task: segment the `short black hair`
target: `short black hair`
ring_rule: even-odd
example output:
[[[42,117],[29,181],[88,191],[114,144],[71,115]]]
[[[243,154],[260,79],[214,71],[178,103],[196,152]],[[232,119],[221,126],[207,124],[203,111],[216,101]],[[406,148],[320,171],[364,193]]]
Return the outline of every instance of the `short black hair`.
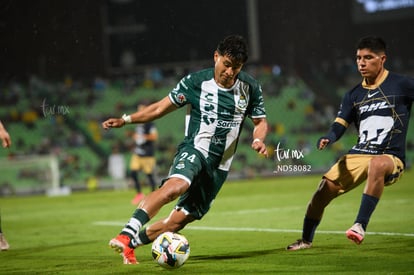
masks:
[[[385,42],[381,37],[375,36],[367,36],[362,38],[358,41],[356,49],[357,48],[358,50],[363,49],[369,49],[374,52],[377,53],[382,53],[382,52],[386,53],[387,47]]]
[[[220,55],[224,56],[227,55],[233,60],[244,64],[247,61],[248,57],[248,52],[246,40],[240,35],[230,35],[226,37],[221,41],[220,41],[217,47],[217,51]]]

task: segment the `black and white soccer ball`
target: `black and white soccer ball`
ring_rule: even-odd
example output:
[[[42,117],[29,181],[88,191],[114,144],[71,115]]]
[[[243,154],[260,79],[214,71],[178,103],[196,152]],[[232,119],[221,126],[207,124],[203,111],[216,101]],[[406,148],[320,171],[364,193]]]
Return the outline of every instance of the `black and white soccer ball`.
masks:
[[[173,269],[181,267],[185,263],[189,257],[190,253],[190,248],[188,240],[182,235],[177,233],[170,232],[166,232],[159,235],[155,240],[152,245],[152,256],[155,261],[161,266],[168,269]]]

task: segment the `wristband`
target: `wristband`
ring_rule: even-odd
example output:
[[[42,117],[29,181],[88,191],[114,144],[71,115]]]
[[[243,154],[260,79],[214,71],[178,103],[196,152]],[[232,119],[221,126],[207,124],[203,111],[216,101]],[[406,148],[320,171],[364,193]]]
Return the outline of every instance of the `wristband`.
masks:
[[[258,142],[262,142],[261,141],[259,138],[255,138],[252,143]]]
[[[125,122],[125,124],[130,124],[132,122],[131,117],[132,116],[124,114],[122,117],[122,118]]]

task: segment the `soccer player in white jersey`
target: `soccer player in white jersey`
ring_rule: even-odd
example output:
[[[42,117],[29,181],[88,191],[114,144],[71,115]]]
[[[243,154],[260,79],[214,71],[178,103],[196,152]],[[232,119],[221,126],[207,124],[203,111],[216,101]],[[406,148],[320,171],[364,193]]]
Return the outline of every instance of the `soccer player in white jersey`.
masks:
[[[161,187],[148,195],[140,203],[130,219],[118,236],[110,240],[109,244],[114,250],[122,255],[125,264],[137,264],[133,249],[139,246],[151,243],[159,234],[168,231],[176,232],[184,228],[187,224],[203,217],[207,212],[225,180],[235,153],[241,129],[246,117],[250,117],[254,125],[251,147],[260,154],[267,155],[267,150],[264,142],[268,129],[261,87],[258,82],[249,75],[241,70],[248,58],[246,42],[243,37],[236,35],[230,35],[219,43],[214,54],[214,67],[190,74],[183,78],[171,92],[164,98],[131,115],[125,115],[121,118],[111,118],[101,123],[104,129],[121,127],[129,123],[143,123],[157,119],[181,107],[189,106],[184,142],[179,145],[168,176],[163,182]],[[144,225],[152,219],[164,205],[180,197],[175,207],[167,218],[160,220],[144,228]]]
[[[311,248],[316,229],[322,218],[325,207],[335,198],[351,190],[366,180],[366,184],[362,196],[360,207],[353,226],[345,232],[346,237],[357,244],[361,244],[365,236],[365,232],[371,216],[383,192],[385,186],[391,185],[397,181],[403,172],[405,164],[406,139],[411,108],[414,97],[414,79],[388,71],[384,66],[386,59],[386,43],[379,37],[370,36],[361,39],[357,44],[356,57],[356,63],[363,80],[357,85],[344,95],[338,114],[327,135],[319,139],[316,147],[321,150],[341,137],[350,124],[354,123],[359,133],[357,143],[350,149],[348,153],[341,157],[322,178],[321,182],[308,205],[303,224],[302,238],[288,246],[286,250],[295,250]]]

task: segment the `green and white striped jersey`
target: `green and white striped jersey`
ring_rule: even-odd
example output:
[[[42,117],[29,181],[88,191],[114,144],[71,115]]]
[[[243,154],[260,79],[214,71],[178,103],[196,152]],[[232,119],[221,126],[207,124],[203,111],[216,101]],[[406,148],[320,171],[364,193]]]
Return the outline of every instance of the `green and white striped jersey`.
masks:
[[[169,96],[170,100],[179,108],[189,104],[189,109],[186,120],[186,130],[184,143],[191,145],[203,154],[205,158],[216,164],[218,168],[225,171],[229,170],[236,150],[238,141],[244,120],[247,116],[253,118],[262,118],[266,117],[264,103],[260,84],[252,77],[241,70],[233,87],[226,89],[219,87],[214,80],[214,68],[204,70],[190,74],[182,79],[170,93]]]

